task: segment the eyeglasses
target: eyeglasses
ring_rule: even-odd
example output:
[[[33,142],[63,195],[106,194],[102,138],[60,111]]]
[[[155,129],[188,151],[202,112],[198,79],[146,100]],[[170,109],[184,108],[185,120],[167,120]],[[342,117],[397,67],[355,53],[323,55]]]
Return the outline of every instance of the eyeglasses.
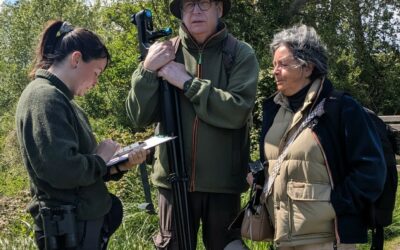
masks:
[[[190,1],[183,4],[182,8],[183,12],[187,12],[185,13],[191,12],[193,11],[196,4],[198,4],[197,5],[201,11],[206,11],[210,9],[212,1],[206,0],[201,0],[199,1]]]
[[[287,69],[291,68],[294,69],[299,68],[303,66],[299,61],[291,57],[284,57],[286,58],[282,58],[276,62],[274,62],[271,69],[272,71],[276,69]]]
[[[302,65],[297,63],[293,64],[280,63],[276,63],[278,64],[272,66],[271,69],[274,70],[277,68],[278,69],[287,69],[291,68],[294,69],[302,67]]]
[[[280,70],[285,69],[283,70],[294,69],[302,68],[304,65],[295,60],[289,62],[285,60],[283,61],[279,61],[276,63],[275,63],[267,69],[267,73],[269,77],[273,78],[274,74],[274,72],[276,69]]]

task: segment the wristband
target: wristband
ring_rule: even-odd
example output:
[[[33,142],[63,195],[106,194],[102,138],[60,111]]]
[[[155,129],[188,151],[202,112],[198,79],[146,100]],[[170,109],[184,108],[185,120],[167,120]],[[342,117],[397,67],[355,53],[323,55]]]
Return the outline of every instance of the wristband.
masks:
[[[194,78],[190,78],[190,79],[184,82],[183,87],[183,93],[186,93],[190,87],[192,83],[193,79]]]
[[[115,168],[118,174],[122,174],[126,172],[127,171],[122,171],[119,167],[118,163],[116,166],[115,164]]]

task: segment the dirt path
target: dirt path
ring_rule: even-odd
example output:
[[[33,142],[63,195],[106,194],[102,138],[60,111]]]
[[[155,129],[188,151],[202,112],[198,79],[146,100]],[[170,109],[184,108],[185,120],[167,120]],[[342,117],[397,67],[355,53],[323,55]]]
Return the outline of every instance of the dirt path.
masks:
[[[21,191],[19,194],[13,197],[8,197],[0,194],[0,232],[7,233],[10,229],[10,225],[18,221],[22,214],[26,214],[25,209],[30,199],[29,192],[27,191]]]

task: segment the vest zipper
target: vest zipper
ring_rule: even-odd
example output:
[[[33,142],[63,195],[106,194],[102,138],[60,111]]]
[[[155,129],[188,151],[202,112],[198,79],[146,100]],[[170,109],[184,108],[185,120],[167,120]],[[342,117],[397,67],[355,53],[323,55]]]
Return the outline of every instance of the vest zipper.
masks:
[[[288,241],[291,241],[292,237],[292,226],[293,222],[292,218],[294,213],[293,208],[293,202],[291,198],[289,197],[288,196],[288,201],[289,213],[290,213],[288,217],[289,222],[288,229]]]
[[[313,136],[320,148],[324,159],[327,171],[329,177],[330,183],[332,190],[334,190],[334,184],[328,161],[327,160],[326,154],[318,137],[314,130],[311,130],[311,132]],[[340,243],[340,237],[338,231],[337,218],[335,215],[334,224],[335,230],[335,234],[336,242],[339,243]]]

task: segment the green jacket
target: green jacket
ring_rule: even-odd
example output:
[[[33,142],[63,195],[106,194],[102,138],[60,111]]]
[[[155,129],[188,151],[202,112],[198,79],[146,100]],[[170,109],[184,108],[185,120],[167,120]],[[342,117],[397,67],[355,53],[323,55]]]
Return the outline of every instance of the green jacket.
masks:
[[[105,162],[102,158],[93,154],[97,144],[86,116],[73,100],[73,95],[63,82],[46,70],[37,70],[36,79],[29,84],[23,92],[18,103],[16,114],[16,124],[18,140],[24,163],[28,171],[34,196],[29,208],[32,215],[36,217],[38,210],[38,199],[58,204],[76,204],[78,219],[95,219],[105,215],[111,207],[111,198],[102,177],[107,173]]]
[[[205,42],[203,46],[197,45],[182,25],[179,34],[182,43],[176,55],[176,62],[184,63],[188,73],[194,77],[191,86],[185,93],[179,91],[181,110],[185,165],[190,178],[190,191],[225,193],[241,193],[247,188],[245,178],[249,156],[248,126],[255,99],[259,67],[254,51],[248,44],[242,42],[238,44],[234,62],[228,78],[222,59],[222,44],[228,33],[225,25],[221,23],[219,31]],[[146,71],[141,64],[133,74],[132,81],[132,87],[126,102],[127,112],[135,127],[143,127],[160,121],[161,115],[159,81],[155,72]],[[156,186],[168,188],[167,178],[169,171],[165,144],[156,149],[156,162],[154,168],[153,181]],[[197,73],[198,63],[202,68],[202,76]],[[163,133],[163,124],[160,124],[160,133]]]

